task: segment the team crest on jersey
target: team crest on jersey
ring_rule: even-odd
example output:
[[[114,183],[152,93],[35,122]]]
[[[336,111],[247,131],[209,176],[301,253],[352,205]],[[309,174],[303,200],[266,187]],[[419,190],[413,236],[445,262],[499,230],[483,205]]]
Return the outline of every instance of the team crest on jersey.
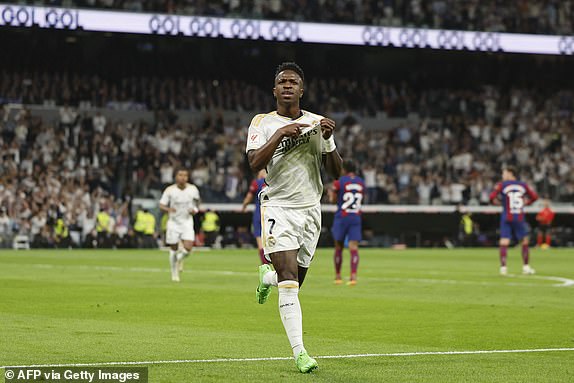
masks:
[[[276,240],[273,236],[269,236],[267,239],[267,243],[268,247],[274,247],[276,244]]]

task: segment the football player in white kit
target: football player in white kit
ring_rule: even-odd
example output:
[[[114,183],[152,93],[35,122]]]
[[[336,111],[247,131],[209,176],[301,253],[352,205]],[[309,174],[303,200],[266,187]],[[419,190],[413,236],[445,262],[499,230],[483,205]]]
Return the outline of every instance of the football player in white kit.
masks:
[[[323,191],[320,169],[322,164],[333,178],[338,178],[342,171],[342,159],[337,151],[333,135],[335,124],[333,120],[300,109],[300,99],[303,95],[304,75],[302,70],[296,63],[283,63],[277,68],[273,91],[278,109],[272,113],[256,115],[249,126],[246,149],[250,166],[254,172],[266,168],[268,174],[265,180],[266,186],[259,195],[261,205],[262,239],[265,255],[273,264],[275,271],[268,265],[260,265],[259,270],[259,284],[255,294],[259,304],[267,300],[272,286],[278,286],[280,316],[292,348],[297,368],[304,373],[309,372],[318,367],[316,360],[310,357],[303,345],[302,332],[302,316],[298,293],[315,252],[321,229],[321,214],[320,201]]]
[[[179,274],[183,269],[183,259],[188,256],[193,247],[195,237],[193,216],[199,212],[199,205],[200,197],[198,188],[195,185],[188,183],[189,173],[187,169],[177,169],[175,178],[176,183],[166,188],[163,193],[159,202],[160,209],[169,214],[166,232],[166,243],[170,248],[170,253],[169,255],[172,281],[179,282],[180,278]],[[182,242],[183,248],[178,251],[180,241]]]

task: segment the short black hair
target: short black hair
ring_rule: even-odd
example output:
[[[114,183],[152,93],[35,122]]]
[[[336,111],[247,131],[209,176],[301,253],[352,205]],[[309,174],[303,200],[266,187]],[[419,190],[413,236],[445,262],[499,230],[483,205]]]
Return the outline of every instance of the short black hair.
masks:
[[[303,82],[305,81],[304,74],[304,73],[302,69],[299,65],[294,62],[283,62],[277,67],[275,75],[275,79],[282,72],[286,70],[291,70],[298,74]]]
[[[176,169],[174,174],[176,175],[180,172],[182,172],[182,171],[187,173],[189,177],[190,173],[190,172],[187,168],[183,167],[179,167],[177,168]]]
[[[355,173],[356,171],[356,166],[354,162],[350,160],[348,160],[343,163],[343,168],[349,173]]]

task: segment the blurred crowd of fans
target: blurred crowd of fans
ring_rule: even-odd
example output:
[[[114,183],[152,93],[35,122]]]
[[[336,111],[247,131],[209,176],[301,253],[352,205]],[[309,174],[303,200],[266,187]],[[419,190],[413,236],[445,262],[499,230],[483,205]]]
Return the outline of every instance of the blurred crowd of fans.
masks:
[[[262,89],[244,81],[221,79],[157,77],[133,77],[117,80],[91,75],[63,72],[59,73],[39,72],[5,72],[0,72],[0,103],[41,104],[47,106],[77,105],[81,108],[104,108],[116,110],[160,110],[171,109],[195,111],[204,111],[218,109],[233,111],[255,111],[270,110],[274,108],[274,102],[269,89]],[[305,85],[305,104],[310,109],[331,113],[343,110],[351,110],[355,113],[374,116],[378,111],[385,111],[389,117],[405,117],[409,112],[418,110],[419,95],[415,95],[405,84],[386,84],[375,78],[356,80],[341,78],[329,78],[327,79],[311,79]],[[428,94],[432,102],[435,96]]]
[[[50,94],[57,98],[59,117],[53,121],[43,119],[24,108],[11,108],[9,103],[0,108],[0,237],[20,233],[31,236],[37,245],[50,243],[55,246],[63,230],[73,230],[88,247],[93,239],[97,215],[103,211],[111,217],[116,237],[131,241],[138,240],[134,232],[135,214],[129,206],[134,197],[158,198],[163,188],[174,181],[174,170],[182,165],[189,169],[191,181],[199,187],[204,202],[240,202],[252,176],[245,163],[244,149],[247,124],[238,120],[227,122],[215,106],[219,93],[206,90],[215,81],[204,81],[203,117],[200,123],[180,123],[175,108],[181,97],[193,97],[198,87],[184,94],[170,92],[165,105],[149,104],[146,108],[157,108],[153,122],[113,120],[101,113],[88,108],[89,104],[111,108],[120,100],[105,97],[96,103],[90,96],[101,93],[97,88],[78,96],[74,81],[56,76],[60,80],[36,86],[36,79],[23,88],[24,77],[19,74],[17,82],[4,73],[0,87],[0,99],[38,103]],[[429,90],[417,93],[406,85],[392,86],[366,80],[356,82],[341,80],[316,80],[308,86],[323,90],[307,92],[303,105],[327,103],[328,107],[308,107],[314,111],[328,114],[338,112],[341,116],[336,137],[342,156],[356,161],[366,182],[366,203],[411,204],[487,204],[490,192],[503,164],[516,164],[522,179],[532,184],[539,193],[557,201],[574,201],[574,93],[570,91],[555,92],[550,95],[517,89],[505,90],[487,86],[479,90]],[[419,120],[404,119],[390,130],[364,128],[361,124],[361,112],[352,108],[355,96],[365,100],[365,107],[395,115],[419,114]],[[250,92],[261,97],[261,103],[244,104],[244,109],[256,113],[272,110],[272,98],[254,87]],[[43,88],[58,87],[45,94]],[[158,80],[157,87],[169,86]],[[129,102],[149,101],[136,98]],[[220,86],[233,86],[223,81]]]
[[[127,0],[22,0],[21,3],[41,3],[54,6],[97,8],[207,16],[255,18],[320,22],[437,28],[444,29],[471,30],[549,34],[569,34],[573,33],[574,17],[574,2],[570,0],[524,0],[514,1],[492,0],[343,0],[166,0],[159,1],[153,0],[139,1]]]

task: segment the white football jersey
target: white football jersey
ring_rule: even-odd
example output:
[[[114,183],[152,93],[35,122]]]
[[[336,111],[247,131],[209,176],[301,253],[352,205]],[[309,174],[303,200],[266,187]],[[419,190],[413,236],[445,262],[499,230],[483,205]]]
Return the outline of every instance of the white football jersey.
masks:
[[[260,148],[270,139],[277,130],[289,124],[296,123],[308,124],[308,127],[302,128],[301,133],[297,138],[283,138],[267,167],[266,187],[260,193],[261,206],[310,207],[319,203],[323,192],[323,186],[320,171],[322,161],[323,141],[320,125],[320,120],[324,117],[302,110],[302,116],[296,119],[292,119],[280,115],[276,112],[256,115],[250,125],[247,139],[246,152]]]
[[[176,213],[169,213],[169,221],[170,221],[176,224],[183,224],[189,220],[193,220],[193,216],[189,213],[189,209],[198,208],[200,197],[198,188],[194,185],[188,183],[184,189],[180,189],[176,184],[171,185],[164,190],[159,203],[166,206],[171,207],[176,209]]]

